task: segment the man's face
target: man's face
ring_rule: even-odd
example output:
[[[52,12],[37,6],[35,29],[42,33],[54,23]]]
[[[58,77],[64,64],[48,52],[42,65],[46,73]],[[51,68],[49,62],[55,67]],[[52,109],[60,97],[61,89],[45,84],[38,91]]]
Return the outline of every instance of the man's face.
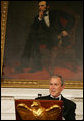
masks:
[[[39,11],[43,11],[43,12],[47,10],[47,8],[46,1],[43,1],[39,2]]]
[[[61,81],[59,77],[57,78],[51,78],[50,83],[49,89],[50,93],[53,97],[56,97],[60,95],[62,90],[64,89],[64,86],[61,85]]]

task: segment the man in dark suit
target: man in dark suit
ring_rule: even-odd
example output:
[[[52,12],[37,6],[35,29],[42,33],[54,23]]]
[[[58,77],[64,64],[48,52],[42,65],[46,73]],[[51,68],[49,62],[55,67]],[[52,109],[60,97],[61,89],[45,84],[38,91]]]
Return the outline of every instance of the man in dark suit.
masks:
[[[76,104],[72,101],[63,97],[61,93],[64,88],[64,81],[60,75],[55,75],[57,76],[52,76],[50,80],[50,86],[49,87],[50,95],[36,98],[36,100],[62,100],[63,102],[63,119],[66,120],[75,120],[75,114]]]
[[[24,49],[24,57],[28,58],[28,62],[29,64],[29,59],[32,58],[31,60],[33,61],[32,64],[33,64],[32,67],[33,70],[29,71],[32,73],[37,71],[41,71],[43,66],[47,66],[47,71],[50,63],[52,63],[48,60],[52,60],[49,58],[53,58],[51,56],[53,52],[52,51],[56,50],[57,47],[60,46],[60,45],[65,47],[69,45],[71,43],[68,41],[70,37],[69,36],[69,32],[73,26],[75,21],[73,16],[69,15],[66,13],[62,11],[54,10],[49,10],[49,5],[47,1],[39,1],[38,6],[39,4],[39,10],[38,14],[35,18],[34,22],[31,27],[31,29],[28,40],[27,39],[26,45]]]

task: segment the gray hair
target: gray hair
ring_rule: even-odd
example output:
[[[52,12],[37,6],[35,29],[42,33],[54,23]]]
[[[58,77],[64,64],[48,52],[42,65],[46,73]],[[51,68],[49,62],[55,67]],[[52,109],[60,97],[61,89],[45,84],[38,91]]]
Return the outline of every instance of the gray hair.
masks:
[[[61,75],[52,75],[50,78],[50,79],[55,78],[60,78],[61,82],[61,86],[65,85],[64,84],[64,80]]]

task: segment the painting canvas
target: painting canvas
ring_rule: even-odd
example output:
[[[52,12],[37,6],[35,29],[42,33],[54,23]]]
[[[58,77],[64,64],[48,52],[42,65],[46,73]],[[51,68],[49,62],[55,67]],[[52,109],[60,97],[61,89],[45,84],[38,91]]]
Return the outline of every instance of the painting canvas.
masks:
[[[74,85],[76,83],[82,82],[83,78],[83,30],[82,25],[83,27],[83,6],[81,1],[72,1],[74,2],[68,1],[64,1],[60,2],[53,1],[49,1],[50,9],[57,9],[57,11],[67,12],[66,17],[68,13],[69,14],[74,17],[74,23],[72,27],[69,32],[68,37],[64,38],[61,37],[60,42],[59,46],[51,48],[52,45],[50,41],[54,41],[53,40],[52,38],[51,40],[47,38],[47,44],[50,48],[46,49],[45,44],[39,44],[40,38],[39,40],[37,36],[42,35],[39,30],[37,33],[37,29],[36,27],[35,31],[31,31],[35,16],[38,15],[38,1],[9,1],[8,4],[7,16],[6,25],[5,39],[4,42],[3,54],[2,59],[3,57],[2,70],[2,82],[5,82],[5,80],[10,81],[11,85],[13,81],[13,80],[19,82],[22,84],[21,80],[25,81],[26,80],[32,83],[35,80],[41,83],[45,83],[46,86],[50,76],[54,74],[58,74],[62,75],[65,80],[68,81],[73,81]],[[60,20],[62,25],[65,27],[66,26],[68,21],[66,21],[66,19],[61,18]],[[54,36],[55,32],[52,37],[54,38],[57,36]],[[40,51],[39,47],[43,48]],[[52,34],[53,28],[50,33]],[[44,38],[43,42],[46,39]],[[48,36],[50,37],[49,33]]]

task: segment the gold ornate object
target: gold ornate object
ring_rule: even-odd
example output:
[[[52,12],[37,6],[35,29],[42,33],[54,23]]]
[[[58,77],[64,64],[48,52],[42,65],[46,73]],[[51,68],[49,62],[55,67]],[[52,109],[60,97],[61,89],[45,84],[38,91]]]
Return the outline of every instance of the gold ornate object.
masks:
[[[6,27],[7,15],[8,5],[8,1],[1,1],[1,75],[2,73],[2,69],[3,61],[4,49],[5,37],[6,31]]]
[[[32,105],[30,106],[32,107],[28,107],[26,104],[22,103],[18,104],[16,108],[19,115],[22,121],[23,120],[57,120],[57,118],[58,118],[61,111],[61,107],[58,105],[54,105],[46,109],[47,108],[42,107],[40,102],[38,101],[33,101]]]

